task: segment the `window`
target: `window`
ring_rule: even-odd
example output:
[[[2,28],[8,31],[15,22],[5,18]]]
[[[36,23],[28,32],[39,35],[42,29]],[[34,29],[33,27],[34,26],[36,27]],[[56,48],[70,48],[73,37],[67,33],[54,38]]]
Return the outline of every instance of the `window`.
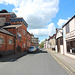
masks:
[[[23,33],[23,28],[22,30],[22,35]]]
[[[24,49],[25,47],[25,42],[24,44]]]
[[[25,29],[24,31],[24,36],[25,34]]]
[[[69,31],[69,22],[66,26],[66,33],[69,33],[70,29]]]
[[[9,39],[9,44],[12,44],[13,43],[12,39]]]
[[[0,39],[0,43],[4,43],[4,40],[1,36]]]
[[[75,53],[75,40],[67,42],[67,52],[73,53]],[[72,52],[71,51],[72,49]]]

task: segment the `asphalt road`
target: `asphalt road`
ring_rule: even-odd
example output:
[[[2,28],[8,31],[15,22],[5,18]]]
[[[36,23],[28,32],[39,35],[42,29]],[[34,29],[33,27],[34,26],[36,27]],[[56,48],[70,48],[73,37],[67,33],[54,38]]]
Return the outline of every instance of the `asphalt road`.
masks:
[[[4,62],[0,62],[0,75],[69,75],[63,67],[62,68],[60,64],[59,66],[59,63],[48,53],[47,52],[47,51],[40,50],[34,53],[30,53],[14,61],[13,62],[14,59]]]

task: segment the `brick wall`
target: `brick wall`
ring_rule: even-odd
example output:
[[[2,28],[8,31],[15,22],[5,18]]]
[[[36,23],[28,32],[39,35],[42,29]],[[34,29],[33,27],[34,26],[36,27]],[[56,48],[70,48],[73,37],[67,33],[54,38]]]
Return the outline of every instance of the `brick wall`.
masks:
[[[13,50],[14,52],[15,48],[15,43],[14,39],[16,39],[14,37],[0,32],[0,37],[4,39],[4,43],[0,43],[0,51],[8,51],[6,52]],[[12,39],[12,44],[9,44],[9,39]]]
[[[8,29],[9,31],[15,35],[16,35],[16,39],[17,37],[17,33],[21,34],[21,39],[17,39],[16,42],[16,48],[18,44],[21,48],[21,51],[27,50],[27,27],[21,22],[11,22],[11,25],[18,24],[22,24],[22,26],[16,29],[17,28],[12,29]],[[25,35],[24,33],[25,30]]]
[[[0,15],[0,19],[2,17],[6,18],[6,22],[10,22],[11,15],[10,14],[6,15],[2,14],[4,15]]]

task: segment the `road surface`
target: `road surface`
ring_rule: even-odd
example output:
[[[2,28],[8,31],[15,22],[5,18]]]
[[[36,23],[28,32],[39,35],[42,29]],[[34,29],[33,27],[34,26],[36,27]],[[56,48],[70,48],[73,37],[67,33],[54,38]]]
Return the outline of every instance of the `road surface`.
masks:
[[[15,59],[8,60],[10,61],[0,62],[0,75],[69,75],[65,69],[48,53],[46,52],[48,51],[40,50],[34,53],[30,53],[20,58],[15,60],[16,61],[12,61]]]

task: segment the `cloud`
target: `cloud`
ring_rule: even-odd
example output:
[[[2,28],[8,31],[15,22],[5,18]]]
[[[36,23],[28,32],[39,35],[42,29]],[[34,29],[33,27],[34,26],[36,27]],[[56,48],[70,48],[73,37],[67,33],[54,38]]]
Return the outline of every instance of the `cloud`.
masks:
[[[58,11],[59,7],[58,8],[59,4],[59,0],[1,0],[0,3],[9,4],[13,4],[15,7],[12,11],[16,13],[18,17],[23,17],[26,21],[28,24],[29,28],[30,28],[33,29],[31,28],[35,29],[42,28],[46,26],[50,23],[51,19],[55,17]]]
[[[56,13],[58,12],[58,8],[59,0],[45,0],[47,1],[43,0],[29,0],[26,2],[23,1],[25,0],[21,0],[24,2],[20,3],[20,4],[19,8],[17,8],[13,9],[13,10],[17,15],[21,17],[22,15],[28,24],[29,26],[29,28],[33,29],[31,28],[35,29],[42,28],[48,25],[48,24],[51,20],[54,16],[55,18]],[[15,12],[16,10],[19,12]]]
[[[35,36],[39,36],[40,37],[52,35],[54,32],[55,34],[55,27],[54,23],[50,23],[47,27],[48,28],[37,29],[33,29],[29,30],[29,32],[34,34]]]
[[[63,19],[59,19],[57,25],[58,23],[59,28],[63,28],[61,27],[67,22],[69,18],[67,20]]]
[[[8,4],[12,4],[16,7],[18,7],[21,0],[1,0],[0,3],[8,5]]]

